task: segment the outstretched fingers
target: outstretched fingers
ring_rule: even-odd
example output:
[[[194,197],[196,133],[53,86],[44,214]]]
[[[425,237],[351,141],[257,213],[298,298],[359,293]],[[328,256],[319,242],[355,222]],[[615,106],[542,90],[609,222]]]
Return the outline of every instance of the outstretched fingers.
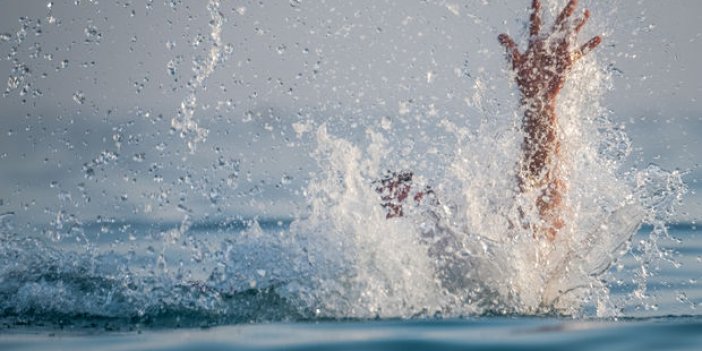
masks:
[[[582,46],[580,50],[583,54],[584,55],[588,53],[598,46],[601,42],[602,40],[600,36],[595,36]]]
[[[574,30],[574,33],[579,33],[584,26],[588,20],[590,16],[590,14],[589,10],[586,9],[584,12],[582,17],[576,26]]]
[[[574,52],[574,55],[573,60],[576,61],[594,49],[599,45],[600,45],[602,40],[600,36],[595,36],[586,43],[581,46],[578,50]]]
[[[530,36],[535,38],[539,34],[541,27],[541,4],[540,0],[533,0],[532,5],[532,11],[530,19]]]
[[[560,30],[563,26],[567,18],[569,18],[574,12],[578,2],[577,0],[570,0],[566,6],[561,12],[556,19],[553,26],[554,31]]]
[[[521,55],[517,46],[513,39],[508,35],[503,33],[498,36],[499,41],[505,48],[507,52],[509,58],[514,66],[518,64],[521,59]]]

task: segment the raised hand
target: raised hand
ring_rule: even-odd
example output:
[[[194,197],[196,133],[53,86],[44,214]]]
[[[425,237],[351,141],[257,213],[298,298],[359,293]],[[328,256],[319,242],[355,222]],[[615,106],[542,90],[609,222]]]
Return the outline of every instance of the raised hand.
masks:
[[[566,183],[559,170],[560,143],[557,134],[556,97],[564,85],[568,72],[577,61],[601,43],[601,36],[596,36],[577,48],[574,41],[591,15],[587,9],[577,20],[572,18],[577,6],[577,0],[570,0],[557,17],[549,31],[542,32],[541,5],[540,0],[533,0],[530,19],[528,48],[524,52],[520,52],[514,40],[506,34],[499,35],[498,40],[506,49],[508,58],[516,75],[516,81],[521,93],[521,103],[524,109],[524,117],[522,127],[524,131],[523,153],[518,176],[520,190],[524,193],[535,190],[540,191],[536,203],[541,222],[531,225],[535,235],[544,235],[551,240],[555,238],[558,231],[564,227],[562,198],[566,188]]]
[[[590,13],[587,9],[577,20],[571,19],[577,5],[577,0],[571,0],[557,17],[549,32],[542,33],[541,6],[540,0],[533,0],[530,21],[530,33],[528,46],[525,52],[521,53],[513,39],[507,34],[499,35],[498,40],[506,49],[510,60],[517,75],[516,80],[524,98],[535,98],[541,100],[534,103],[548,104],[554,102],[556,96],[563,86],[568,71],[578,60],[596,47],[601,43],[601,37],[597,35],[581,46],[573,49],[576,36],[584,26],[589,18]]]

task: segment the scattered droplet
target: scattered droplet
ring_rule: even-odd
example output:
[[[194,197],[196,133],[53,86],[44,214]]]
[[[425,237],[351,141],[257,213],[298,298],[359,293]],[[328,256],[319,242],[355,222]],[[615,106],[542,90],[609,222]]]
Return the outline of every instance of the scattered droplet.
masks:
[[[97,27],[93,25],[90,25],[85,28],[84,32],[86,37],[86,42],[91,43],[99,43],[102,38],[102,34],[99,31]]]
[[[381,128],[385,130],[390,130],[392,127],[392,121],[390,117],[388,116],[383,116],[381,119]]]
[[[85,101],[85,96],[83,92],[82,91],[78,91],[73,94],[73,100],[78,104],[83,104]]]
[[[167,63],[167,67],[168,71],[171,76],[175,76],[177,72],[176,65],[177,64],[173,61],[175,60],[171,60]]]
[[[235,189],[238,187],[239,183],[239,177],[238,173],[231,173],[227,178],[227,180],[226,181],[228,186]]]
[[[133,155],[132,160],[136,162],[141,162],[145,161],[145,153],[136,153],[138,154]]]

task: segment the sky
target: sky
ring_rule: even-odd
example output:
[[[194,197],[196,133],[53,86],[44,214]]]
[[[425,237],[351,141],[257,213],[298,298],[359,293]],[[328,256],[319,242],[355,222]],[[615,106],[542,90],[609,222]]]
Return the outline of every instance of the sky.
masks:
[[[301,131],[326,123],[334,131],[359,139],[368,125],[382,129],[382,121],[391,121],[394,128],[435,131],[434,120],[420,117],[435,114],[468,125],[480,122],[465,101],[482,85],[490,93],[486,100],[499,114],[509,114],[514,93],[506,78],[503,54],[495,38],[504,31],[523,41],[529,1],[320,1],[220,1],[215,9],[205,1],[165,0],[141,1],[36,1],[4,0],[0,6],[0,80],[5,84],[0,102],[0,213],[13,212],[18,222],[33,228],[57,228],[95,221],[145,220],[178,221],[187,218],[285,217],[304,208],[304,184],[316,171],[311,137],[299,137]],[[699,135],[702,131],[702,70],[697,63],[702,51],[702,3],[694,0],[582,1],[593,12],[582,38],[602,34],[605,41],[596,53],[598,63],[612,75],[612,89],[601,98],[615,121],[625,126],[634,147],[632,162],[686,171],[685,180],[693,191],[702,177]],[[678,218],[688,220],[702,218],[702,198],[691,192],[685,200]],[[189,128],[173,128],[173,122],[190,122]],[[207,129],[207,138],[201,142],[195,133]],[[555,9],[565,2],[553,0],[547,5]],[[416,145],[409,157],[423,149]]]

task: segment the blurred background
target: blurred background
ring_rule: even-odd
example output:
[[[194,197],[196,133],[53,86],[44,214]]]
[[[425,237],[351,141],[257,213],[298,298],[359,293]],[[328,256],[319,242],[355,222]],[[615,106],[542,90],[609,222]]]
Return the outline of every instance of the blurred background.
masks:
[[[314,131],[324,123],[336,133],[361,140],[367,128],[384,131],[405,159],[420,159],[430,145],[444,145],[439,122],[446,120],[465,126],[478,125],[485,105],[499,118],[512,118],[517,101],[496,36],[505,31],[524,43],[529,1],[305,1],[247,1],[123,0],[28,1],[6,0],[0,4],[0,92],[0,214],[13,213],[17,224],[33,232],[95,222],[236,220],[251,217],[288,219],[304,211],[304,186],[318,168],[310,153],[314,148]],[[595,54],[602,69],[612,74],[612,88],[602,96],[611,118],[629,133],[633,150],[627,166],[645,167],[650,163],[684,172],[690,191],[676,216],[679,221],[694,221],[702,217],[702,201],[699,196],[702,120],[702,69],[697,64],[702,51],[702,3],[693,0],[582,1],[592,12],[591,22],[584,30],[580,40],[602,33],[605,41]]]

